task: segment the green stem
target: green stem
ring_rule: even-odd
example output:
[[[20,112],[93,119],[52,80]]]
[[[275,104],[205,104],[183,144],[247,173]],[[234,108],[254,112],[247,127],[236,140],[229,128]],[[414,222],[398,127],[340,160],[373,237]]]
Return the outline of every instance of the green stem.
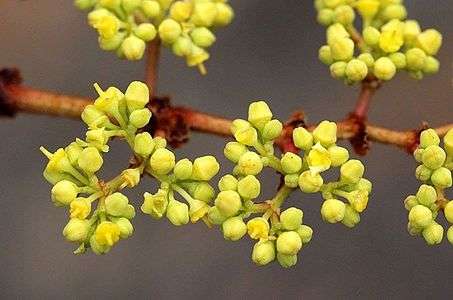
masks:
[[[193,197],[185,190],[176,184],[172,184],[171,187],[174,191],[175,191],[180,195],[190,204],[194,201]]]
[[[294,190],[294,188],[289,187],[285,185],[279,189],[277,193],[272,200],[272,205],[274,209],[277,208],[281,207],[284,202],[288,197]]]

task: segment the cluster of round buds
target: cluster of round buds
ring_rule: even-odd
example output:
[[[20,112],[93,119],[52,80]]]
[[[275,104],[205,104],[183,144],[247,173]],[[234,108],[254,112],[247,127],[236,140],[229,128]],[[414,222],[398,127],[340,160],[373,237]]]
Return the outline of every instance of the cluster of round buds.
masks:
[[[295,188],[299,187],[302,192],[309,193],[321,192],[324,201],[321,208],[321,215],[324,221],[331,223],[336,223],[340,222],[346,226],[352,228],[360,222],[360,214],[366,209],[372,186],[371,182],[363,177],[365,169],[363,164],[358,160],[349,158],[349,153],[347,149],[337,145],[337,127],[335,123],[327,121],[323,121],[311,132],[301,126],[293,131],[293,142],[304,154],[300,156],[294,153],[287,153],[281,158],[282,168],[285,173],[285,185]],[[325,183],[321,174],[332,168],[339,168],[340,173],[338,181]],[[338,200],[341,196],[345,201]]]
[[[151,112],[145,107],[149,100],[149,91],[145,84],[137,81],[131,83],[124,94],[116,88],[111,87],[104,91],[96,84],[95,86],[99,96],[92,105],[87,105],[82,114],[82,119],[88,126],[85,140],[77,139],[66,147],[58,149],[54,154],[41,147],[42,152],[50,159],[42,175],[53,185],[51,193],[51,198],[55,205],[68,207],[70,220],[63,230],[63,234],[69,241],[79,243],[79,248],[74,252],[82,253],[89,247],[97,254],[107,253],[120,238],[124,239],[132,234],[133,228],[130,220],[135,216],[135,209],[129,202],[127,197],[117,191],[123,188],[136,186],[139,182],[143,167],[139,167],[127,169],[114,179],[106,183],[99,179],[96,175],[103,165],[103,158],[101,153],[109,151],[108,142],[112,137],[125,138],[134,149],[136,133],[138,129],[146,125],[150,120]],[[92,211],[92,204],[97,201],[97,208]]]
[[[362,81],[368,76],[386,81],[392,79],[398,70],[406,70],[413,78],[420,79],[426,74],[433,74],[439,71],[439,61],[434,57],[440,49],[442,42],[442,36],[436,29],[429,29],[422,31],[417,21],[413,20],[406,20],[407,14],[406,9],[401,0],[396,1],[370,0],[347,1],[343,0],[321,0],[314,2],[318,12],[318,22],[327,27],[327,45],[322,46],[319,50],[319,58],[322,62],[330,67],[331,74],[334,78],[341,79],[350,84]],[[363,29],[361,37],[354,26],[356,11],[362,18]]]
[[[438,212],[443,210],[445,217],[450,224],[453,224],[453,200],[449,201],[446,197],[445,191],[452,187],[453,153],[453,129],[449,131],[444,137],[444,148],[440,147],[440,139],[435,130],[431,129],[427,129],[420,134],[420,144],[414,153],[414,158],[422,164],[416,168],[416,178],[423,182],[416,194],[408,196],[405,200],[405,207],[409,212],[409,217],[408,230],[411,235],[422,235],[428,245],[433,245],[438,244],[442,241],[444,233],[443,227],[435,221],[438,215]],[[448,241],[453,244],[453,226],[450,226],[447,232]]]
[[[215,42],[216,38],[212,30],[216,28],[228,25],[232,20],[234,15],[232,8],[225,1],[213,0],[182,0],[178,1],[168,0],[75,0],[76,7],[92,10],[88,15],[89,24],[99,32],[99,43],[101,48],[108,51],[116,51],[119,57],[123,57],[129,60],[138,60],[142,58],[146,47],[146,43],[159,38],[164,44],[170,48],[175,55],[184,57],[189,66],[198,66],[201,72],[205,74],[204,62],[210,57],[206,49],[210,47]]]

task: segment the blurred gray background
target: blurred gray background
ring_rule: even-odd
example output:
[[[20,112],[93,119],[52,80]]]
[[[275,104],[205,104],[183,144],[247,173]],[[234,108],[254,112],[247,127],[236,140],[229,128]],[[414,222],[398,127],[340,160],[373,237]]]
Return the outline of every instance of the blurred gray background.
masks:
[[[363,159],[367,166],[366,176],[374,182],[374,193],[360,225],[352,230],[322,222],[319,215],[320,198],[295,193],[290,201],[305,210],[305,222],[313,227],[315,232],[312,243],[300,253],[298,266],[287,271],[276,264],[259,268],[249,260],[252,243],[247,239],[235,243],[224,241],[221,233],[199,224],[176,228],[164,220],[158,222],[138,212],[133,237],[118,244],[109,255],[99,257],[92,254],[73,256],[73,245],[64,241],[61,231],[67,219],[67,212],[53,206],[49,197],[50,186],[40,176],[46,161],[37,149],[42,144],[53,150],[84,134],[84,127],[79,121],[43,116],[19,115],[14,119],[1,119],[0,228],[0,299],[11,299],[145,298],[168,299],[191,298],[240,299],[353,299],[453,299],[453,247],[445,241],[441,246],[430,248],[420,239],[410,237],[406,231],[407,214],[402,205],[405,196],[416,191],[418,184],[413,174],[416,165],[412,157],[393,147],[374,144],[368,156]],[[212,57],[208,64],[208,76],[203,77],[167,51],[163,51],[159,79],[159,93],[172,95],[175,103],[230,117],[244,117],[250,100],[266,99],[278,117],[285,120],[293,110],[303,108],[311,122],[327,119],[340,119],[352,108],[358,91],[330,78],[327,68],[317,60],[317,49],[324,41],[324,29],[316,23],[312,1],[288,0],[282,1],[232,0],[237,16],[232,25],[217,32],[218,41],[212,50]],[[20,68],[27,84],[39,88],[94,97],[92,82],[99,82],[102,86],[115,85],[124,89],[130,81],[143,78],[143,62],[124,62],[98,48],[95,32],[86,25],[85,14],[74,9],[71,1],[7,1],[0,2],[0,66],[16,66]],[[417,127],[424,120],[435,126],[452,120],[453,104],[452,74],[453,2],[448,0],[430,1],[407,1],[410,17],[418,19],[424,27],[436,26],[444,35],[444,45],[440,53],[441,73],[417,82],[402,74],[381,89],[373,102],[370,118],[374,123],[401,129]],[[179,158],[213,153],[222,159],[223,139],[194,133],[189,143],[176,151]],[[115,142],[107,158],[105,176],[110,177],[125,166],[129,151],[123,144]],[[273,194],[277,177],[268,171],[264,176],[264,197]],[[142,192],[156,188],[149,179],[140,188],[128,194],[139,207]],[[232,164],[224,163],[222,172],[230,171]]]

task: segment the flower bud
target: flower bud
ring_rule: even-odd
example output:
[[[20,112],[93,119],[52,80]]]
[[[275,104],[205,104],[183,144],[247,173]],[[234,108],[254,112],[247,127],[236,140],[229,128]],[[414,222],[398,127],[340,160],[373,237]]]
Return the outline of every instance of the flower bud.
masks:
[[[319,191],[323,184],[323,179],[319,173],[314,173],[310,171],[304,171],[300,176],[299,175],[298,184],[301,190],[306,193],[315,193]]]
[[[126,218],[122,217],[114,221],[115,224],[118,225],[118,226],[120,230],[120,237],[123,239],[127,238],[132,235],[134,229],[130,221]]]
[[[298,261],[297,255],[286,255],[279,252],[278,254],[277,252],[277,259],[280,265],[285,268],[289,268],[297,264],[297,259]]]
[[[108,117],[106,120],[107,122],[105,122],[105,121],[100,124],[99,124],[99,120],[101,120],[106,117],[104,113],[100,110],[96,108],[93,104],[90,104],[85,107],[81,115],[82,120],[89,126],[94,123],[102,125],[104,124],[108,122]]]
[[[161,22],[158,29],[159,35],[162,41],[165,43],[171,44],[177,40],[177,38],[181,35],[182,31],[180,24],[176,21],[172,19],[165,19],[165,20]]]
[[[227,240],[236,241],[240,239],[245,235],[247,231],[247,227],[246,225],[241,217],[232,217],[223,222],[222,227],[224,238]]]
[[[318,23],[319,23],[324,26],[328,26],[332,24],[333,23],[335,18],[335,14],[334,10],[327,8],[325,8],[318,11],[317,18]]]
[[[448,153],[449,156],[453,156],[453,129],[450,129],[444,137],[443,139],[444,143],[444,147],[447,154]]]
[[[341,166],[340,171],[340,180],[343,182],[351,184],[357,183],[362,178],[364,173],[364,169],[365,169],[362,163],[358,160],[353,159],[348,161]]]
[[[336,135],[337,131],[337,127],[336,123],[327,121],[322,121],[313,131],[314,142],[316,143],[320,142],[322,146],[327,147],[333,144],[337,141],[337,137]]]
[[[55,205],[59,206],[62,205],[68,205],[73,201],[75,200],[78,194],[79,190],[76,184],[68,180],[62,180],[55,184],[51,191],[51,198]]]
[[[415,174],[417,179],[421,181],[427,181],[431,178],[432,172],[432,170],[427,167],[423,165],[417,166]]]
[[[282,123],[278,120],[274,119],[266,123],[262,131],[262,137],[266,140],[271,141],[279,137],[281,134],[283,127]]]
[[[205,156],[197,158],[194,162],[193,165],[192,179],[197,180],[208,181],[212,179],[218,172],[220,168],[220,166],[215,157],[211,156]]]
[[[268,264],[274,260],[275,258],[275,246],[273,241],[259,241],[254,245],[252,253],[252,258],[253,262],[260,266],[263,266]]]
[[[138,81],[134,81],[129,84],[125,94],[125,99],[127,104],[128,110],[130,113],[136,110],[143,109],[149,101],[149,90],[146,84],[142,82]]]
[[[189,213],[190,219],[192,223],[195,223],[202,218],[208,213],[210,207],[208,206],[206,202],[196,199],[194,199],[190,201],[189,206]]]
[[[419,47],[425,52],[429,55],[436,55],[438,52],[442,44],[442,36],[437,30],[433,29],[429,29],[424,31],[417,36],[417,46]]]
[[[183,57],[186,56],[190,55],[192,52],[192,48],[193,44],[190,38],[185,37],[181,36],[174,42],[172,46],[172,50],[175,55]]]
[[[411,195],[407,197],[406,198],[404,201],[404,205],[406,210],[410,211],[413,207],[419,204],[416,196],[412,195]]]
[[[102,157],[99,152],[95,147],[86,147],[81,153],[78,160],[78,164],[81,169],[90,174],[97,172],[102,166],[103,165],[103,161]]]
[[[329,169],[331,165],[331,162],[329,153],[321,144],[317,143],[316,145],[312,147],[307,156],[307,162],[310,169],[313,173],[317,173],[322,172]]]
[[[236,215],[239,211],[241,209],[242,205],[241,199],[238,193],[234,191],[223,191],[218,194],[216,199],[215,201],[215,205],[223,216],[230,217]]]
[[[133,111],[130,115],[130,119],[129,120],[132,125],[136,128],[141,128],[148,124],[152,114],[150,110],[146,108],[142,109],[141,109]]]
[[[428,245],[433,245],[438,244],[442,241],[444,232],[444,230],[442,226],[435,222],[432,222],[431,224],[424,229],[422,233],[423,237]]]
[[[216,4],[217,12],[213,25],[218,26],[225,26],[231,23],[232,20],[234,16],[234,12],[230,5],[220,2],[218,2],[214,4]]]
[[[120,235],[120,227],[116,224],[112,222],[108,221],[102,221],[97,227],[94,234],[95,236],[96,242],[100,245],[106,245],[111,247],[112,246],[117,242],[119,241]]]
[[[134,34],[139,38],[146,42],[148,42],[154,40],[157,34],[156,28],[155,28],[153,24],[149,23],[143,23],[139,25],[134,29]]]
[[[440,66],[440,62],[435,58],[431,56],[428,56],[426,59],[425,64],[423,67],[422,71],[426,74],[436,74],[439,70]]]
[[[263,128],[266,123],[270,121],[271,121],[273,115],[268,105],[263,101],[256,101],[258,102],[254,102],[249,105],[248,116],[248,120],[251,124],[257,128]]]
[[[160,175],[164,175],[169,173],[173,168],[175,165],[175,155],[169,150],[165,148],[160,148],[155,151],[152,155],[150,159],[150,165],[153,171]]]
[[[378,44],[380,40],[380,36],[381,34],[379,30],[371,26],[366,26],[368,27],[365,27],[362,33],[365,43],[370,46],[374,46]]]
[[[298,148],[306,151],[310,149],[313,145],[313,135],[306,129],[302,127],[298,127],[293,130],[293,140],[296,147]]]
[[[348,194],[347,199],[351,205],[356,211],[360,213],[364,211],[366,209],[368,202],[368,192],[365,190],[355,190],[357,191],[353,191]]]
[[[283,171],[287,174],[291,174],[296,173],[302,168],[302,158],[296,154],[295,154],[291,152],[286,152],[281,159],[281,163]]]
[[[292,188],[296,188],[298,186],[299,178],[299,174],[287,174],[289,175],[285,175],[284,178],[285,185]]]
[[[412,71],[417,71],[422,70],[425,64],[427,56],[423,50],[419,48],[411,48],[413,49],[409,49],[406,53],[407,68]]]
[[[404,43],[404,27],[403,23],[395,19],[388,22],[388,23],[381,27],[381,33],[379,41],[379,47],[385,52],[390,53],[397,52],[401,48]]]
[[[406,55],[400,52],[394,52],[396,53],[392,53],[388,56],[389,58],[394,64],[397,70],[405,69],[407,65],[406,60]]]
[[[375,61],[373,56],[369,53],[363,53],[358,56],[358,58],[359,60],[365,63],[368,69],[372,68],[374,65],[374,61]]]
[[[349,153],[347,149],[339,146],[334,145],[334,146],[329,147],[328,150],[330,157],[331,161],[331,165],[334,167],[338,167],[345,163],[349,158]]]
[[[152,217],[156,219],[160,219],[165,213],[167,209],[168,201],[168,192],[160,188],[155,195],[146,192],[144,195],[144,201],[141,207],[142,213],[148,214]]]
[[[168,203],[167,211],[166,212],[166,216],[171,223],[176,226],[186,225],[189,221],[189,208],[187,204],[174,200],[173,200]]]
[[[382,57],[375,61],[373,73],[379,79],[388,81],[389,80],[390,80],[395,76],[396,72],[396,67],[392,60],[387,57]]]
[[[253,239],[262,239],[267,238],[269,233],[270,227],[268,221],[262,217],[255,217],[247,222],[247,227],[249,236]]]
[[[353,57],[354,51],[354,42],[349,38],[345,37],[343,38],[338,38],[332,39],[334,40],[329,43],[329,45],[331,49],[332,58],[336,61],[348,61]]]
[[[190,37],[191,37],[194,44],[198,46],[203,48],[207,48],[211,46],[216,40],[215,36],[208,28],[204,27],[200,27],[193,29],[190,33]]]
[[[446,204],[444,208],[444,212],[445,218],[446,218],[448,222],[453,224],[453,199]]]
[[[419,228],[415,226],[409,222],[408,221],[407,227],[408,233],[412,236],[418,236],[422,234],[423,228]]]
[[[238,180],[232,175],[228,174],[224,176],[219,180],[218,186],[221,192],[222,191],[236,191],[238,186]]]
[[[113,194],[106,197],[105,200],[105,204],[107,213],[113,216],[122,216],[126,211],[128,204],[128,198],[124,195],[118,192]]]
[[[346,205],[345,210],[345,212],[343,220],[340,222],[344,225],[349,228],[352,228],[356,226],[360,221],[360,216],[358,212],[350,205]]]
[[[251,151],[248,151],[242,155],[239,159],[238,163],[238,167],[240,172],[245,175],[256,175],[261,172],[263,168],[263,164],[260,156],[256,153]]]
[[[321,208],[321,215],[324,221],[331,223],[335,223],[339,222],[343,220],[345,215],[346,206],[342,201],[335,199],[329,199],[325,201],[324,201]]]
[[[247,152],[247,147],[240,143],[236,142],[228,142],[225,146],[224,150],[224,154],[226,158],[235,163],[237,163],[242,155],[246,152]]]
[[[320,61],[326,65],[331,65],[333,62],[330,46],[326,45],[325,45],[321,47],[320,48],[318,52],[318,57]]]
[[[306,225],[301,225],[297,230],[297,232],[299,235],[301,239],[303,244],[306,244],[310,242],[312,238],[313,232],[312,228]]]
[[[134,152],[143,157],[148,157],[153,151],[155,147],[155,143],[153,139],[149,133],[148,132],[144,132],[136,135],[134,141]]]
[[[433,218],[432,213],[430,209],[422,205],[416,205],[410,210],[408,218],[409,218],[409,222],[414,226],[418,228],[424,228],[428,226],[432,222]]]
[[[190,178],[192,176],[193,166],[192,162],[188,159],[182,159],[177,162],[175,166],[173,171],[176,178],[176,179],[181,180],[186,180]]]
[[[183,22],[187,20],[190,16],[192,12],[193,3],[181,1],[175,1],[170,8],[170,14],[171,18],[179,22]]]
[[[427,130],[422,131],[420,135],[420,147],[424,149],[432,145],[438,146],[440,143],[440,139],[435,130],[431,129],[427,129]]]
[[[341,79],[345,77],[345,72],[347,65],[347,63],[343,61],[339,61],[334,63],[330,66],[330,72],[332,77],[336,79]]]
[[[86,198],[81,197],[76,199],[70,203],[70,218],[86,219],[90,213],[91,211],[91,202]]]
[[[444,150],[438,146],[434,145],[431,145],[425,149],[422,155],[422,161],[425,166],[433,170],[440,168],[444,163],[446,159],[446,154]]]
[[[379,0],[360,0],[356,1],[355,6],[361,16],[365,19],[370,20],[374,18],[378,11],[379,10],[380,2]]]
[[[143,56],[145,51],[146,45],[144,41],[136,36],[132,34],[129,37],[125,38],[122,44],[121,45],[121,50],[125,57],[129,60],[140,60]]]
[[[258,138],[256,129],[252,127],[246,127],[248,128],[239,129],[235,131],[234,136],[236,140],[240,143],[248,146],[252,146],[256,143]]]
[[[137,168],[133,168],[135,169],[127,169],[123,171],[122,170],[121,176],[124,181],[125,186],[129,187],[130,188],[137,186],[140,181],[140,175],[141,177],[140,170]]]
[[[216,17],[217,11],[217,9],[215,3],[207,2],[197,2],[195,5],[191,18],[192,23],[197,26],[203,26],[210,27],[213,23]]]
[[[100,128],[102,129],[98,129],[88,130],[86,133],[86,142],[98,149],[103,149],[106,144],[108,143],[109,137],[106,132],[104,128]]]
[[[367,75],[368,73],[368,68],[366,64],[361,60],[357,59],[353,59],[348,62],[348,63],[345,70],[345,74],[349,81],[356,82],[362,81]]]
[[[427,207],[430,207],[437,199],[437,194],[435,189],[431,186],[424,184],[420,186],[416,195],[417,201],[418,203]]]
[[[294,231],[285,231],[287,232],[282,232],[278,237],[276,243],[277,252],[280,253],[287,255],[295,255],[299,252],[302,247],[302,242],[300,237],[298,233]]]
[[[395,19],[402,20],[406,18],[407,16],[407,12],[405,6],[401,4],[390,4],[383,9],[381,13],[381,17],[386,20],[390,20]]]
[[[352,7],[348,5],[341,5],[337,7],[336,7],[334,11],[335,16],[334,17],[336,22],[337,22],[344,25],[349,25],[353,23],[355,18],[355,13]]]
[[[69,241],[74,242],[83,242],[87,237],[90,228],[90,224],[88,220],[83,220],[75,218],[71,218],[64,228],[63,230],[63,234],[65,238]]]
[[[251,175],[247,175],[247,176],[238,181],[237,188],[238,192],[242,198],[247,199],[254,199],[258,197],[260,193],[261,185],[259,181],[255,176]]]
[[[303,219],[303,211],[297,208],[293,207],[292,207],[283,211],[280,215],[280,221],[282,226],[284,230],[296,230],[301,226]]]
[[[195,45],[192,45],[191,50],[191,52],[187,55],[186,60],[188,66],[198,66],[200,71],[202,75],[206,75],[206,71],[204,68],[202,64],[207,60],[208,60],[210,56],[209,53],[202,48]]]
[[[91,249],[95,254],[100,255],[107,253],[109,250],[110,252],[111,247],[107,245],[100,245],[96,240],[96,238],[94,234],[93,234],[90,239],[90,245]]]
[[[431,176],[431,180],[434,186],[445,189],[446,188],[450,188],[452,185],[452,175],[450,170],[444,167],[435,170]]]
[[[121,2],[123,10],[127,13],[131,13],[135,10],[140,6],[142,1],[140,0],[122,0]]]
[[[326,33],[327,38],[327,42],[330,47],[332,43],[333,43],[338,39],[347,38],[351,37],[350,36],[346,29],[342,24],[336,23],[327,28]]]
[[[219,225],[223,223],[226,219],[226,217],[220,213],[220,212],[216,206],[212,206],[214,207],[209,208],[207,215],[210,222],[216,225]]]
[[[452,244],[453,246],[453,226],[450,226],[447,232],[447,238],[451,245]]]
[[[142,9],[145,15],[149,18],[153,18],[157,17],[160,13],[161,12],[161,8],[159,2],[154,0],[143,0],[142,3]]]
[[[74,4],[78,9],[83,10],[87,10],[91,8],[95,5],[96,1],[94,0],[75,0],[74,3]]]

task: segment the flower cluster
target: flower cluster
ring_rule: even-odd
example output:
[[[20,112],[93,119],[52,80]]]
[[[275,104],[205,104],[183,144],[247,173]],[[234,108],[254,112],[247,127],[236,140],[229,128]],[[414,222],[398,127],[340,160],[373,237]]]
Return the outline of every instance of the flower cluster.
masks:
[[[442,43],[442,36],[436,29],[429,29],[422,31],[417,21],[413,20],[406,20],[407,14],[403,1],[379,0],[358,0],[354,1],[340,0],[315,0],[315,6],[318,12],[318,22],[327,27],[327,45],[322,46],[319,50],[319,59],[330,68],[331,75],[335,78],[344,80],[348,84],[359,82],[370,76],[386,81],[392,79],[398,70],[406,70],[413,78],[420,79],[426,74],[433,74],[438,72],[440,62],[434,57],[438,52]],[[362,18],[363,31],[361,35],[353,26],[357,12]]]
[[[151,113],[146,107],[149,100],[149,92],[147,86],[140,82],[132,82],[124,94],[115,87],[111,87],[104,91],[96,84],[95,86],[99,96],[92,105],[87,105],[82,114],[82,119],[88,126],[85,140],[77,139],[66,147],[58,149],[54,154],[41,147],[42,152],[48,157],[49,161],[44,171],[44,176],[53,186],[51,193],[52,200],[56,206],[64,206],[68,208],[70,220],[64,228],[63,233],[67,240],[78,243],[80,247],[74,252],[83,253],[89,246],[95,253],[100,254],[108,252],[115,243],[122,239],[129,237],[133,232],[133,227],[130,221],[135,215],[135,209],[129,202],[127,197],[118,191],[124,188],[137,186],[145,165],[141,164],[136,167],[124,170],[120,175],[110,181],[106,182],[99,179],[95,174],[102,168],[103,162],[102,153],[108,152],[109,148],[107,144],[112,137],[124,138],[134,148],[141,150],[138,140],[137,130],[147,124],[151,117]],[[96,200],[98,204],[93,211],[92,207]]]
[[[216,28],[228,25],[234,17],[233,9],[224,0],[183,0],[179,1],[169,0],[76,0],[74,4],[81,9],[92,10],[88,15],[88,23],[99,32],[99,44],[102,49],[109,51],[115,51],[119,57],[123,57],[129,60],[138,60],[142,58],[146,47],[146,42],[159,39],[172,50],[175,55],[184,57],[189,66],[198,66],[201,72],[205,74],[204,62],[210,58],[207,49],[215,42],[216,38],[212,30]]]
[[[445,217],[450,224],[453,224],[453,200],[449,201],[446,197],[445,190],[452,187],[453,155],[453,129],[448,132],[444,137],[444,148],[440,148],[440,139],[435,130],[429,129],[422,132],[420,136],[420,144],[414,153],[415,159],[422,164],[416,168],[416,175],[417,179],[423,182],[416,194],[408,196],[405,200],[405,207],[409,212],[409,217],[408,230],[411,235],[422,235],[428,245],[433,245],[438,244],[442,241],[444,233],[443,227],[435,221],[439,212],[443,210]],[[453,244],[453,225],[447,230],[447,238],[449,242]]]

